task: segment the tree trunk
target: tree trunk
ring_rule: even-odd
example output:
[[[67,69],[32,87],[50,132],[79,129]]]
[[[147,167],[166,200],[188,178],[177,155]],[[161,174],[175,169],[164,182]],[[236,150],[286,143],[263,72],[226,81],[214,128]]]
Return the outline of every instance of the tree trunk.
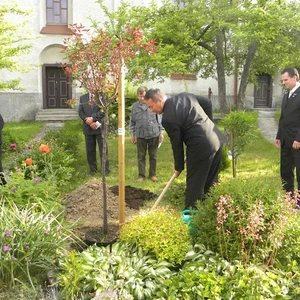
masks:
[[[253,44],[251,44],[248,48],[248,50],[247,55],[242,74],[240,84],[240,86],[237,98],[237,109],[241,110],[244,109],[245,98],[245,94],[247,86],[249,75],[251,67],[257,48],[257,46]]]
[[[228,111],[228,107],[226,99],[226,83],[225,76],[224,55],[224,38],[223,31],[219,30],[216,35],[216,49],[215,54],[217,65],[218,87],[218,93],[220,109],[221,115],[224,116]]]
[[[107,152],[107,143],[108,123],[108,108],[104,106],[104,112],[105,114],[102,135],[103,133],[103,140],[102,161],[102,182],[103,202],[103,233],[106,234],[108,233],[107,211],[107,195],[106,174],[106,162],[108,158],[106,154]]]

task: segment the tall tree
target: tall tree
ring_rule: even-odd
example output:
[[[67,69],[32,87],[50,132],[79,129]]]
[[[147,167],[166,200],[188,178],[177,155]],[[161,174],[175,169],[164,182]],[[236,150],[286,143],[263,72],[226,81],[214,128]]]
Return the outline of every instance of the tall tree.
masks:
[[[121,25],[129,24],[133,26],[140,25],[148,38],[152,38],[158,42],[157,56],[149,57],[145,56],[139,60],[139,65],[132,64],[130,70],[142,69],[149,79],[157,78],[162,79],[174,72],[192,72],[204,78],[213,77],[218,80],[218,90],[220,109],[224,115],[228,110],[226,87],[226,76],[235,74],[240,77],[237,107],[243,108],[246,88],[248,83],[256,81],[256,75],[263,72],[273,75],[287,63],[296,65],[300,62],[297,54],[300,42],[298,36],[300,21],[300,5],[296,3],[288,3],[284,1],[274,0],[253,1],[247,0],[194,0],[178,1],[175,6],[171,1],[164,1],[164,5],[160,6],[153,4],[149,7],[137,6],[132,7],[123,2],[116,12],[108,12],[105,8],[102,0],[98,0],[108,19],[103,26],[108,30],[117,32]]]
[[[18,16],[24,17],[29,16],[29,12],[19,9],[15,1],[10,2],[6,4],[0,4],[0,70],[3,69],[10,71],[27,71],[29,66],[22,66],[18,61],[18,57],[27,53],[29,53],[32,46],[29,41],[31,40],[30,33],[26,31],[26,24],[28,20],[23,21],[25,19]],[[20,87],[20,79],[16,78],[15,79],[3,81],[4,80],[0,80],[0,90],[13,89],[18,90],[22,90],[22,87]],[[14,20],[18,20],[15,23]],[[18,21],[21,19],[22,21]]]

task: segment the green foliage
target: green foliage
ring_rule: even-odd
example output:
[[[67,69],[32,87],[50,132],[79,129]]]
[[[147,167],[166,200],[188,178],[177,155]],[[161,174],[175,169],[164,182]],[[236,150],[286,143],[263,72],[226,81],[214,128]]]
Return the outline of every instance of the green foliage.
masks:
[[[24,179],[32,179],[36,178],[47,181],[53,185],[59,187],[66,185],[74,172],[74,170],[71,166],[75,159],[72,154],[68,153],[63,146],[56,142],[55,138],[51,137],[51,138],[46,146],[51,150],[47,153],[43,152],[40,148],[41,145],[46,145],[39,142],[34,142],[33,144],[29,145],[27,151],[23,152],[16,157],[16,161],[12,161],[10,168],[12,172],[24,170]],[[26,162],[25,162],[28,158],[32,159],[32,166],[26,166]]]
[[[67,121],[64,124],[63,128],[60,130],[52,130],[48,131],[43,139],[44,143],[51,143],[51,144],[55,143],[56,146],[74,157],[78,156],[79,150],[79,146],[81,138],[82,132],[82,120],[78,118],[79,119]]]
[[[30,34],[26,28],[26,24],[28,21],[29,11],[20,8],[15,1],[7,1],[7,3],[1,3],[0,8],[0,42],[1,46],[0,53],[0,70],[5,69],[11,71],[26,71],[27,69],[18,62],[17,57],[25,54],[29,52],[32,46],[28,41],[30,40]],[[21,90],[21,87],[19,85],[21,79],[11,79],[13,80],[0,81],[0,90],[13,89],[17,89]],[[13,23],[11,20],[17,18],[18,22]],[[22,17],[26,17],[25,21]],[[22,20],[21,22],[18,20]]]
[[[205,246],[219,253],[225,258],[231,261],[238,259],[245,265],[250,262],[261,263],[268,265],[273,265],[278,251],[286,234],[288,223],[295,218],[294,202],[286,198],[277,191],[266,177],[252,177],[241,179],[235,178],[219,184],[214,187],[204,203],[198,203],[199,214],[195,215],[193,222],[194,226],[198,228],[197,239],[205,244]]]
[[[165,260],[173,263],[180,264],[189,248],[191,241],[188,226],[183,223],[180,215],[175,211],[165,208],[160,208],[154,211],[146,212],[142,215],[137,216],[131,221],[123,226],[120,233],[120,239],[124,241],[135,243],[147,251],[153,251],[159,260]]]
[[[57,186],[52,184],[37,177],[28,179],[25,179],[25,174],[28,167],[24,167],[24,169],[21,169],[17,172],[11,172],[8,182],[5,186],[0,186],[0,196],[3,203],[8,203],[12,201],[16,204],[18,208],[24,208],[29,205],[30,206],[36,204],[38,208],[40,205],[47,210],[55,209],[56,210],[61,210],[62,206],[62,198],[57,190]]]
[[[232,162],[233,176],[236,177],[236,162],[240,155],[244,150],[247,145],[257,139],[258,134],[258,130],[256,124],[256,119],[255,115],[248,113],[244,111],[232,111],[226,115],[219,123],[224,127],[227,138],[228,144],[228,148],[232,157]]]
[[[228,156],[228,148],[226,144],[224,144],[222,150],[222,156],[220,168],[220,172],[223,171],[227,170],[231,165],[231,162]]]
[[[292,262],[298,266],[300,266],[300,226],[298,218],[294,218],[289,220],[288,224],[286,225],[284,238],[282,242],[282,246],[278,249],[277,258],[275,265],[283,270],[289,271],[290,266]],[[299,267],[297,267],[297,272],[299,271]]]
[[[47,271],[56,267],[56,261],[62,253],[64,253],[67,246],[70,241],[71,234],[70,227],[64,225],[59,221],[60,215],[54,215],[52,211],[45,212],[40,208],[36,210],[35,206],[19,209],[12,201],[9,206],[2,204],[0,208],[0,242],[1,246],[0,255],[0,267],[1,289],[13,286],[19,283],[24,284],[29,284],[33,287],[37,280],[43,280]]]
[[[122,299],[126,300],[133,299],[154,299],[154,296],[158,289],[163,289],[164,279],[172,276],[173,272],[170,270],[171,264],[164,261],[158,261],[154,255],[131,243],[125,243],[119,241],[112,245],[113,248],[92,246],[80,253],[72,251],[66,258],[61,259],[60,264],[60,273],[58,277],[58,282],[63,288],[63,292],[67,300],[76,299],[89,299],[88,293],[94,293],[102,299]]]

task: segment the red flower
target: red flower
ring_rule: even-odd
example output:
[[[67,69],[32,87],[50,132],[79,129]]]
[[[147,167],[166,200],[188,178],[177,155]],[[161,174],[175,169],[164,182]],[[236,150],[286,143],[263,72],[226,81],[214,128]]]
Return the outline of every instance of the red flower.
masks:
[[[49,153],[50,152],[50,148],[47,146],[49,145],[41,144],[39,148],[40,150],[41,151],[45,153]]]
[[[25,161],[26,165],[30,166],[34,163],[33,162],[31,158],[27,158]]]

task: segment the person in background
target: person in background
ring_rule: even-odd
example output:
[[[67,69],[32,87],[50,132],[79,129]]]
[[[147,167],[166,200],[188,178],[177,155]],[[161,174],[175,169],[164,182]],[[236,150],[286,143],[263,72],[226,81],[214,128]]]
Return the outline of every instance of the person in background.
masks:
[[[188,93],[181,93],[168,99],[160,89],[149,89],[145,96],[146,103],[150,110],[158,114],[162,114],[162,125],[168,134],[172,145],[175,168],[174,173],[177,178],[184,169],[184,164],[186,160],[187,173],[186,178],[185,205],[184,210],[191,209],[197,209],[196,204],[197,200],[204,200],[204,196],[214,184],[218,182],[218,175],[222,157],[222,146],[226,141],[225,137],[214,124],[212,120],[212,105],[210,100],[205,98]],[[186,159],[184,152],[184,143],[186,146]]]
[[[146,177],[146,155],[148,150],[149,158],[149,178],[154,182],[158,181],[156,172],[157,166],[157,152],[159,143],[162,143],[164,138],[163,133],[163,128],[161,124],[161,116],[155,113],[151,112],[147,106],[144,101],[144,96],[147,91],[146,87],[141,86],[137,90],[137,95],[139,100],[132,105],[129,128],[131,136],[131,142],[137,145],[138,169],[138,176],[137,181],[140,182],[144,181]]]
[[[2,130],[4,126],[4,121],[2,116],[0,113],[0,185],[5,185],[7,183],[4,175],[2,163]]]
[[[96,155],[96,143],[98,143],[98,147],[100,156],[101,165],[102,167],[102,162],[103,144],[104,142],[101,129],[104,116],[104,113],[101,111],[99,106],[95,104],[94,95],[87,93],[80,97],[79,111],[79,115],[83,122],[83,132],[85,136],[85,142],[87,159],[90,170],[90,175],[95,175],[98,171]],[[105,169],[105,176],[108,176],[110,172],[109,166],[108,155],[108,151],[106,151],[107,157]]]
[[[294,194],[294,173],[296,169],[296,175],[298,194],[297,206],[299,207],[300,203],[299,199],[300,181],[300,90],[299,75],[297,69],[293,68],[284,68],[281,73],[281,79],[282,83],[288,92],[284,94],[282,103],[281,112],[275,143],[276,147],[280,149],[280,172],[283,188],[287,193]]]

